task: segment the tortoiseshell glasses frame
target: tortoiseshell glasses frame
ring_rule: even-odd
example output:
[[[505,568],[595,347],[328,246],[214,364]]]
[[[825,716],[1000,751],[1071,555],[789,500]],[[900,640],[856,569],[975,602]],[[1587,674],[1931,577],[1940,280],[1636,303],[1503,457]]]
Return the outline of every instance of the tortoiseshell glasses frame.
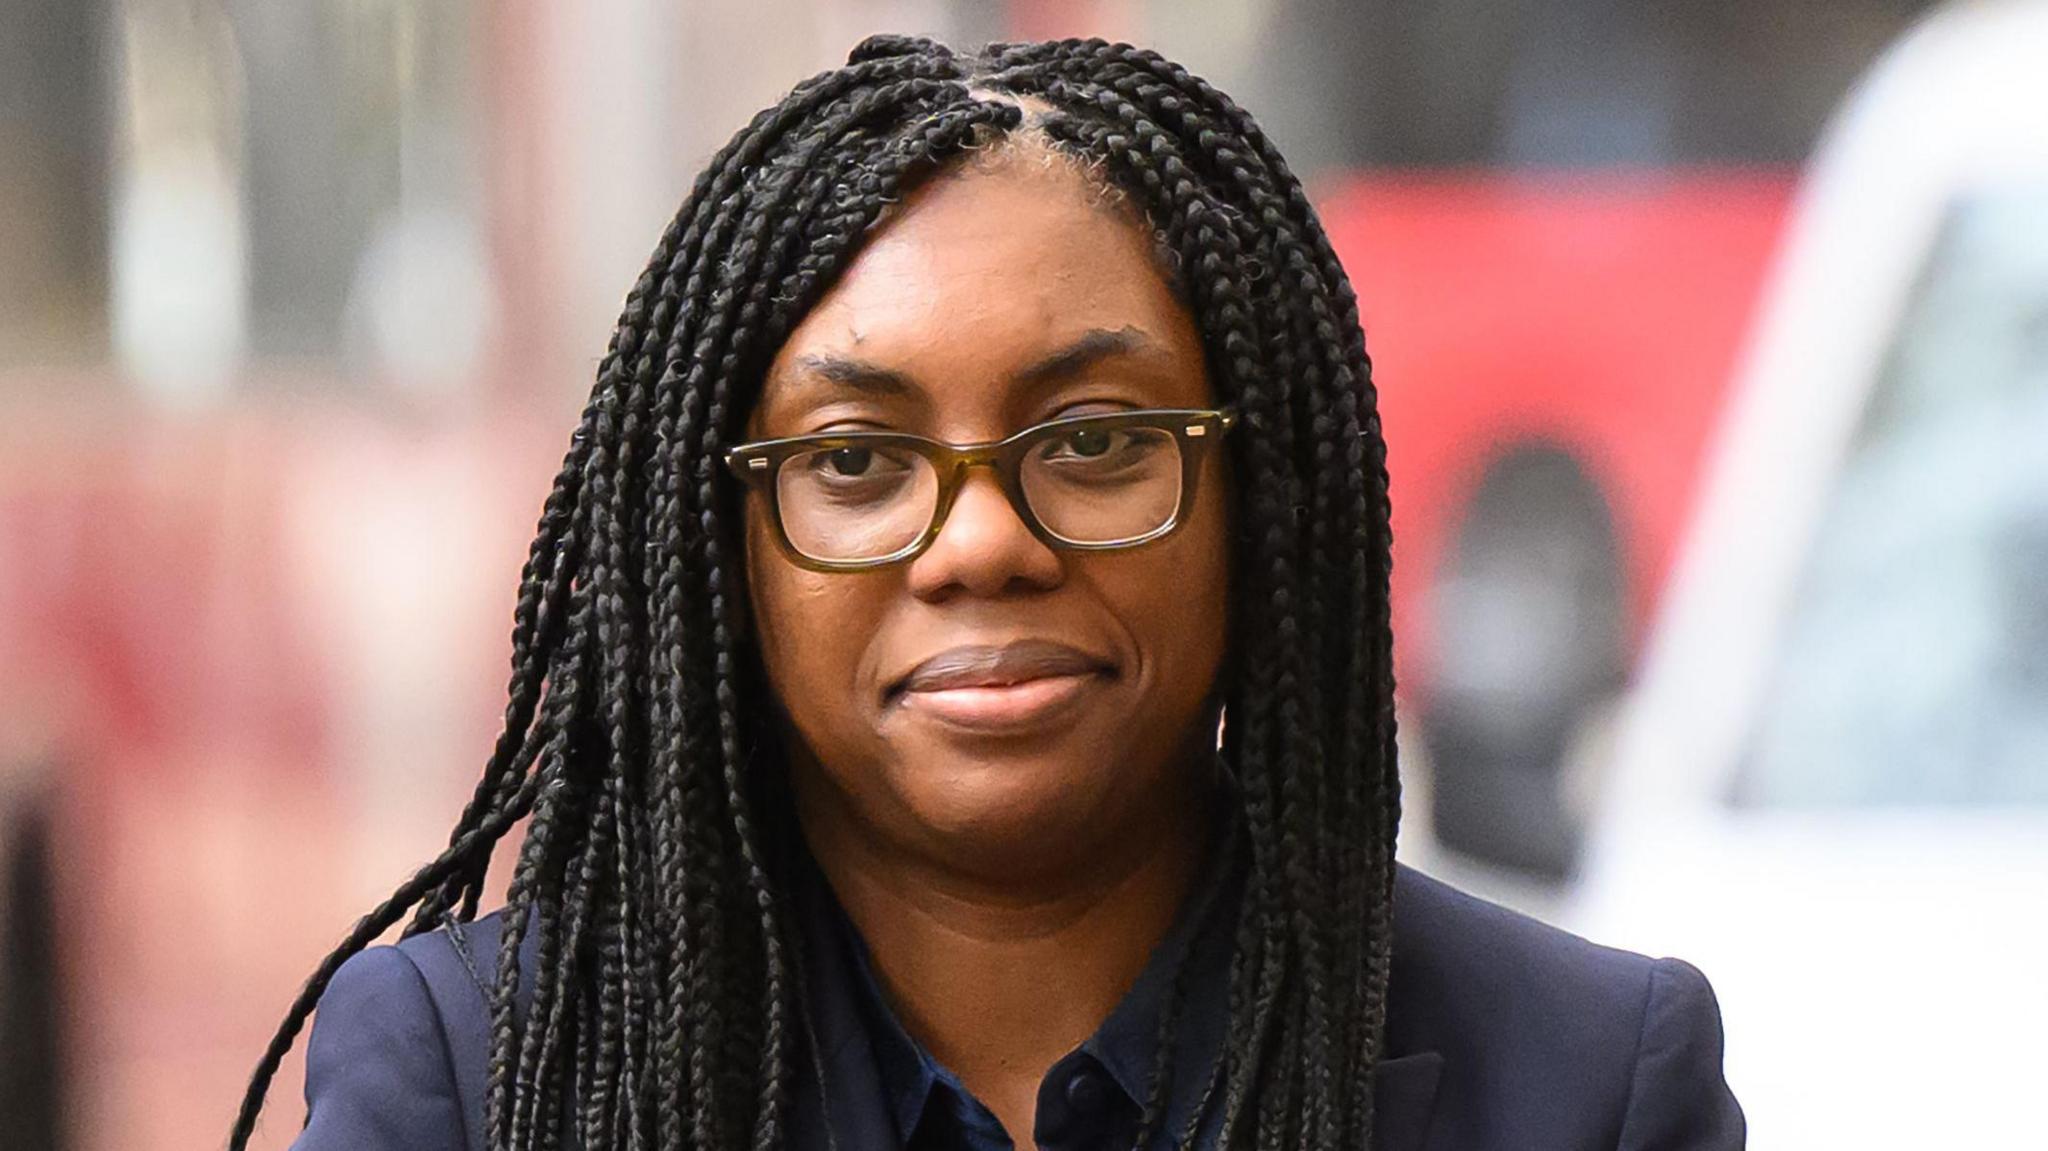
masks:
[[[1193,501],[1207,450],[1237,421],[1232,409],[1151,409],[1072,416],[1039,423],[1000,440],[956,445],[906,433],[857,431],[778,438],[736,445],[724,455],[727,467],[765,499],[779,544],[797,566],[820,572],[864,571],[912,561],[939,537],[950,510],[974,467],[992,468],[1016,516],[1047,546],[1064,550],[1103,551],[1137,546],[1166,536],[1179,526]],[[1142,443],[1141,456],[1170,442],[1178,455],[1177,471],[1170,460],[1143,463],[1155,470],[1139,478],[1163,504],[1166,475],[1177,483],[1172,506],[1156,524],[1142,507],[1130,513],[1142,517],[1130,532],[1103,539],[1084,539],[1054,529],[1033,505],[1030,482],[1022,474],[1035,449],[1066,447],[1067,455],[1041,454],[1039,467],[1064,458],[1069,469],[1105,458],[1120,438],[1126,454]],[[828,459],[839,469],[832,480],[813,483],[820,487],[860,483],[878,452],[896,469],[899,487],[879,497],[895,501],[890,537],[907,534],[905,541],[873,556],[832,556],[799,546],[785,517],[784,469],[794,460],[815,466]],[[917,460],[929,465],[929,476],[912,476]],[[1115,515],[1098,501],[1095,514]],[[900,487],[904,481],[922,484],[915,491]]]

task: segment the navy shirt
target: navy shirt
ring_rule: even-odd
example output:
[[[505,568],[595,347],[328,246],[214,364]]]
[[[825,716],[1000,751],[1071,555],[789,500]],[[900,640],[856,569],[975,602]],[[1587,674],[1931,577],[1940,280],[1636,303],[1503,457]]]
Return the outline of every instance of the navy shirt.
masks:
[[[1050,1066],[1038,1089],[1033,1138],[1042,1151],[1068,1151],[1133,1145],[1152,1091],[1164,1016],[1177,989],[1181,999],[1173,1020],[1172,1059],[1165,1065],[1167,1093],[1148,1146],[1171,1149],[1187,1129],[1217,1067],[1227,1024],[1231,940],[1244,878],[1235,824],[1222,829],[1174,921],[1131,988],[1093,1035]],[[813,866],[796,883],[820,1059],[809,1076],[799,1070],[799,1126],[821,1125],[842,1149],[899,1146],[910,1151],[1008,1151],[1014,1146],[995,1114],[904,1030],[875,980],[865,943]],[[1211,1105],[1191,1147],[1210,1146],[1220,1117],[1220,1106]],[[818,1072],[827,1086],[818,1100]]]

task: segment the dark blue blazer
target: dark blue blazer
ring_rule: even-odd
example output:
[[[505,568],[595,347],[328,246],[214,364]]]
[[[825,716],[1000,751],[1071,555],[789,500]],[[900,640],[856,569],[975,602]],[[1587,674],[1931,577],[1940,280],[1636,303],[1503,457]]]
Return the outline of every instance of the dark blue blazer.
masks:
[[[1721,1074],[1722,1030],[1716,999],[1699,971],[1676,959],[1655,960],[1593,944],[1470,896],[1403,867],[1397,879],[1386,1057],[1375,1071],[1376,1145],[1381,1151],[1724,1151],[1744,1146],[1744,1119]],[[365,951],[343,965],[320,1002],[308,1046],[306,1088],[309,1113],[295,1151],[483,1151],[482,1102],[488,1052],[487,999],[474,971],[444,931]],[[500,918],[486,915],[465,931],[477,969],[488,980],[495,967]]]

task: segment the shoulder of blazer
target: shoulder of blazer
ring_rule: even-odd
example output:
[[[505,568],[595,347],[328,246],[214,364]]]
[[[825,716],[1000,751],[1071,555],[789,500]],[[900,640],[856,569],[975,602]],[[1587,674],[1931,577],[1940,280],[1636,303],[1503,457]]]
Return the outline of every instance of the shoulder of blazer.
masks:
[[[349,958],[336,972],[318,1002],[306,1051],[305,1092],[307,1107],[306,1123],[293,1144],[294,1151],[457,1151],[466,1144],[466,1128],[442,1020],[424,976],[408,954],[393,946],[373,946]]]
[[[467,1121],[469,1151],[484,1151],[482,1122],[490,1045],[491,990],[496,980],[505,915],[502,908],[468,923],[454,923],[407,938],[396,945],[416,964],[443,1024],[458,1099]],[[537,941],[531,932],[523,933],[520,950],[521,986],[513,1008],[522,1014],[533,983]]]
[[[1438,983],[1454,979],[1460,988],[1473,991],[1510,990],[1536,997],[1532,1007],[1547,1001],[1570,1000],[1584,1004],[1630,1004],[1638,1010],[1655,960],[1642,955],[1598,944],[1467,893],[1402,865],[1397,872],[1394,903],[1395,978],[1416,984],[1416,992],[1435,990]]]
[[[1723,1130],[1731,1123],[1740,1147],[1740,1114],[1722,1078],[1720,1018],[1711,989],[1697,970],[1675,959],[1657,959],[1600,945],[1482,900],[1404,867],[1396,879],[1394,956],[1389,994],[1387,1048],[1389,1056],[1432,1050],[1444,1056],[1439,1122],[1519,1131],[1528,1145],[1634,1146],[1622,1141],[1623,1128],[1651,1128],[1661,1121],[1642,1113],[1683,1097],[1711,1110]]]

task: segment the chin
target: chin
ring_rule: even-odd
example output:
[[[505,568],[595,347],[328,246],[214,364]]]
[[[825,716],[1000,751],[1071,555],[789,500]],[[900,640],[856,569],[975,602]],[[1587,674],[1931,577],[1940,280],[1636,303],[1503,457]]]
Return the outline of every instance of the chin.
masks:
[[[1116,820],[1109,780],[1075,768],[1075,763],[1098,764],[1118,762],[1113,758],[951,756],[901,764],[896,782],[903,804],[933,847],[966,867],[1000,869],[1004,874],[1059,867],[1066,858],[1084,854],[1088,844],[1113,831]]]

